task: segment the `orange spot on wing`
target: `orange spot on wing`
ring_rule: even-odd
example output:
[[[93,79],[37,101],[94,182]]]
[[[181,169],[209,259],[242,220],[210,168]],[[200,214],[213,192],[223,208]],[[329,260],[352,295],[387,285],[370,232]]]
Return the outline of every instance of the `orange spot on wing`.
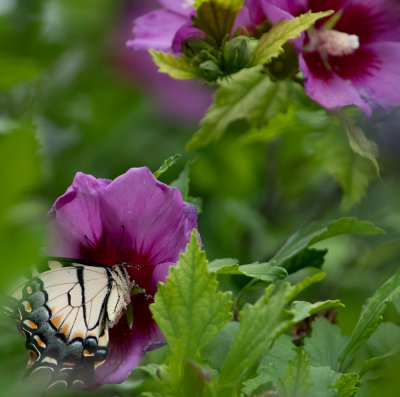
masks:
[[[30,320],[25,320],[23,323],[28,326],[28,327],[32,329],[36,329],[38,328],[37,324]]]
[[[53,325],[56,329],[58,329],[61,323],[62,319],[62,315],[61,314],[56,316],[55,316],[50,319],[52,320],[50,320]]]
[[[38,335],[35,335],[34,338],[39,346],[43,348],[47,347],[46,346],[46,345]]]
[[[76,363],[68,362],[63,362],[63,365],[68,366],[74,366],[75,364]]]
[[[94,367],[95,369],[100,366],[106,361],[104,360],[100,361],[98,361],[94,363]]]
[[[29,302],[26,301],[24,302],[23,303],[25,310],[25,311],[30,312],[32,311],[32,308]]]
[[[70,329],[69,323],[65,323],[61,328],[59,331],[62,335],[63,334],[66,338],[68,334]]]
[[[91,353],[86,349],[83,350],[83,354],[85,357],[89,356],[93,356],[96,354],[92,353]]]
[[[84,339],[84,335],[83,332],[79,332],[79,331],[71,335],[71,339],[79,338]]]
[[[34,291],[32,289],[29,285],[27,288],[27,292],[30,294]]]

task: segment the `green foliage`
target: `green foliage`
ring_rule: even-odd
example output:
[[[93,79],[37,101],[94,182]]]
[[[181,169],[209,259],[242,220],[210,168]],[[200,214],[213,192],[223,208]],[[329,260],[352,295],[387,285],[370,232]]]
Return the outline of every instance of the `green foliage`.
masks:
[[[197,208],[199,214],[202,209],[202,202],[201,198],[197,197],[192,197],[189,193],[190,176],[189,175],[192,162],[187,162],[184,168],[179,175],[177,179],[171,182],[170,186],[177,188],[181,192],[183,200],[190,203],[194,204]]]
[[[214,102],[207,112],[204,118],[201,122],[201,127],[187,144],[187,149],[196,149],[207,145],[213,141],[220,139],[232,122],[240,120],[245,120],[252,125],[261,125],[272,115],[286,108],[290,89],[290,84],[283,82],[274,84],[270,80],[268,76],[262,73],[260,67],[255,67],[250,69],[245,69],[232,76],[232,78],[226,81],[221,83],[221,87],[216,91],[214,98]]]
[[[158,170],[153,173],[154,175],[157,179],[166,171],[173,165],[174,165],[181,155],[180,154],[176,154],[176,155],[170,157],[165,160],[159,168]]]
[[[168,374],[171,383],[170,388],[177,392],[183,380],[187,360],[195,360],[199,358],[199,352],[218,332],[231,318],[230,310],[232,305],[230,293],[216,292],[217,285],[216,276],[207,272],[207,262],[204,251],[201,250],[196,231],[194,229],[189,243],[184,254],[181,254],[176,268],[172,268],[165,284],[159,284],[154,303],[150,306],[153,314],[168,343],[171,353]]]
[[[333,11],[319,12],[313,14],[312,11],[289,20],[281,20],[274,24],[268,32],[263,34],[259,40],[258,44],[251,55],[250,62],[251,66],[268,63],[283,52],[283,45],[289,40],[299,37],[302,32],[308,29],[318,20],[327,16],[331,15]]]
[[[215,272],[218,274],[222,274],[243,275],[254,278],[257,278],[264,281],[273,282],[284,278],[288,275],[285,269],[281,267],[274,266],[269,263],[260,263],[256,262],[252,264],[243,265],[239,266],[237,260],[230,258],[224,258],[226,259],[214,260],[208,264],[208,270],[211,272]]]
[[[338,391],[337,397],[350,397],[354,395],[357,391],[358,389],[357,385],[359,381],[359,374],[349,373],[347,374],[342,374],[337,381],[332,387],[337,389]]]
[[[390,301],[400,293],[400,269],[393,276],[382,285],[366,303],[364,306],[357,323],[347,343],[343,347],[340,353],[340,362],[342,368],[346,368],[355,354],[364,344],[377,328],[382,319],[382,314]]]
[[[312,367],[328,367],[335,371],[338,371],[340,350],[342,349],[348,338],[341,335],[339,327],[327,321],[324,317],[315,320],[312,325],[312,334],[310,337],[306,337],[304,341],[304,348],[310,359]]]
[[[149,50],[154,62],[159,68],[159,72],[169,74],[172,78],[179,79],[185,79],[200,78],[197,65],[192,60],[185,56],[177,57],[170,54],[165,53],[161,51]]]
[[[272,264],[279,266],[290,260],[298,255],[304,255],[304,250],[316,243],[338,235],[357,233],[356,234],[372,235],[385,233],[382,229],[375,226],[370,221],[360,221],[356,218],[342,218],[328,223],[315,222],[308,225],[291,236],[271,260]]]
[[[311,369],[311,363],[306,353],[302,349],[298,349],[295,358],[288,363],[285,373],[281,379],[280,377],[278,386],[280,390],[280,396],[285,397],[301,397],[309,394],[312,384],[310,379]]]

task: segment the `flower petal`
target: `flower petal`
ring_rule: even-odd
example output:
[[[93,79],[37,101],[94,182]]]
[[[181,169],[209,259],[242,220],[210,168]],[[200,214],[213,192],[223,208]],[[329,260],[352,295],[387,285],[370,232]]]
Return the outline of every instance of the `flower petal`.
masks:
[[[171,11],[163,9],[159,9],[151,12],[137,19],[136,18],[134,29],[135,39],[127,41],[127,45],[134,48],[136,50],[143,50],[154,49],[158,50],[171,51],[172,44],[176,33],[187,21],[187,17],[183,16]]]
[[[369,69],[363,79],[354,80],[353,83],[372,103],[376,103],[384,107],[396,106],[400,106],[400,42],[396,43],[392,42],[380,42],[365,46],[365,50],[367,50],[374,55],[375,62],[374,67]]]
[[[182,15],[189,16],[194,10],[193,3],[195,2],[188,0],[158,0],[159,3],[165,8],[169,10],[173,11]]]
[[[174,37],[172,44],[172,48],[173,52],[177,54],[182,53],[182,42],[190,38],[205,38],[205,34],[200,30],[196,28],[192,27],[192,23],[193,22],[189,21],[187,23],[180,28],[179,28]]]
[[[72,184],[67,190],[65,194],[58,198],[54,204],[49,214],[49,239],[50,239],[48,251],[49,255],[56,256],[83,259],[80,254],[80,246],[86,243],[85,234],[90,241],[96,241],[102,234],[102,225],[100,212],[101,208],[100,202],[102,191],[113,181],[102,179],[97,179],[92,176],[78,172],[76,175]]]
[[[350,81],[341,78],[333,72],[326,69],[323,72],[323,65],[318,63],[316,56],[320,55],[316,53],[299,55],[299,62],[300,68],[304,74],[305,78],[305,90],[308,96],[323,106],[329,109],[333,109],[353,104],[361,108],[367,115],[371,115],[371,109],[369,105],[363,101],[359,93]]]
[[[119,241],[121,237],[120,231],[123,224],[126,232],[121,249],[122,253],[125,249],[131,250],[136,257],[146,258],[146,264],[157,264],[165,262],[176,262],[178,255],[185,247],[190,237],[191,230],[197,227],[196,220],[193,215],[196,210],[194,206],[184,203],[181,195],[177,189],[173,189],[157,180],[148,168],[144,167],[130,170],[123,175],[117,178],[106,189],[102,198],[101,209],[103,225],[115,243]]]

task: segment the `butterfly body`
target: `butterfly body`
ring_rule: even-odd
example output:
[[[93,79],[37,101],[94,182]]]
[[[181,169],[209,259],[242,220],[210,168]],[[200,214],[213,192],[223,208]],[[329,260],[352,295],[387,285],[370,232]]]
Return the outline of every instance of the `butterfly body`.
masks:
[[[87,387],[92,384],[95,368],[103,363],[108,354],[108,331],[119,319],[130,302],[130,293],[132,286],[124,266],[119,263],[111,267],[87,263],[83,261],[64,259],[48,260],[47,270],[32,277],[20,284],[11,294],[6,310],[16,320],[21,331],[25,336],[30,359],[28,364],[30,373],[45,368],[51,371],[51,384],[60,383],[75,387]]]

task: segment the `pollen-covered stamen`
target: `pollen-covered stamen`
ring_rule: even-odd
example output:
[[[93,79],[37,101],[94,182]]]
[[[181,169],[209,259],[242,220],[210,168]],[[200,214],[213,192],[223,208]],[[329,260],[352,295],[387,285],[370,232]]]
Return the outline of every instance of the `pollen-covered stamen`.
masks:
[[[327,30],[323,29],[314,32],[311,36],[311,40],[309,46],[306,48],[311,51],[318,51],[322,54],[325,54],[333,56],[341,56],[348,55],[352,53],[359,48],[359,37],[353,34],[349,34],[332,29]]]

